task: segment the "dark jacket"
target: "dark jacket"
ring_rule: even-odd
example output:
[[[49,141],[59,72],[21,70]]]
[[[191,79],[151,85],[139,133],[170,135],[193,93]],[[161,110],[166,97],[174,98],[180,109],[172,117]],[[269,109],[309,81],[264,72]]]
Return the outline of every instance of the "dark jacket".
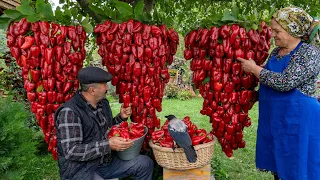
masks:
[[[98,124],[99,120],[93,112],[87,103],[87,102],[78,91],[74,96],[56,111],[55,116],[55,124],[57,131],[57,140],[58,162],[58,167],[59,165],[61,179],[65,180],[70,179],[93,179],[93,174],[99,164],[111,159],[111,154],[107,153],[100,158],[95,159],[90,161],[77,161],[69,160],[65,158],[61,144],[61,140],[59,134],[58,123],[57,118],[61,110],[66,107],[70,108],[81,120],[83,136],[83,140],[82,144],[86,144],[90,142],[105,140],[106,138],[105,134],[108,127],[121,122],[122,120],[119,115],[115,118],[112,118],[112,112],[109,103],[107,99],[101,101],[103,110],[102,112],[107,121],[107,122],[103,128]]]

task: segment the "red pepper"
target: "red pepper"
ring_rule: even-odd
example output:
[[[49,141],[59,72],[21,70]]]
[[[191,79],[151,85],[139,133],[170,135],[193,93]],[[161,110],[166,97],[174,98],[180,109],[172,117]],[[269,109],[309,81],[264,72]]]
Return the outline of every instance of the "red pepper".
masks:
[[[241,86],[245,88],[246,89],[250,89],[250,88],[252,85],[250,76],[242,76],[241,79]]]
[[[237,92],[233,92],[229,94],[229,102],[233,104],[238,102],[238,98],[239,94],[238,96],[239,93]]]
[[[120,137],[122,137],[126,139],[130,139],[130,135],[128,131],[120,131]]]
[[[53,52],[53,48],[46,48],[45,51],[45,60],[48,65],[52,64],[53,60],[54,53]]]
[[[220,36],[224,39],[228,37],[230,32],[230,26],[226,25],[222,25],[220,29]]]
[[[113,23],[112,21],[111,26],[109,30],[109,33],[112,34],[118,31],[119,27],[120,26],[116,23]]]
[[[72,41],[73,50],[76,51],[78,51],[78,49],[80,46],[80,40],[78,36],[76,36],[75,40]]]
[[[245,53],[245,59],[250,60],[248,59],[253,59],[254,60],[255,59],[255,55],[253,51],[251,50],[247,51]]]
[[[244,53],[242,49],[238,49],[236,50],[235,51],[235,57],[236,59],[240,57],[240,58],[244,58]]]
[[[73,84],[72,82],[66,82],[64,85],[63,92],[65,95],[68,91],[69,92],[70,89],[72,88]]]
[[[108,140],[109,139],[112,137],[119,137],[120,135],[120,131],[117,127],[116,129],[116,126],[113,126],[109,132],[107,136]]]
[[[193,54],[192,50],[188,49],[185,49],[184,52],[184,56],[186,60],[188,60],[192,58],[192,54]]]
[[[17,60],[20,58],[20,49],[17,47],[10,47],[10,51],[13,57]]]
[[[65,102],[67,102],[70,98],[71,100],[72,94],[67,94],[64,99]]]
[[[153,51],[156,50],[158,47],[158,39],[154,37],[151,37],[149,40],[149,45],[152,51],[153,49]]]
[[[33,83],[34,82],[38,82],[40,78],[40,72],[41,74],[40,70],[31,69],[31,74]]]
[[[30,52],[32,57],[38,57],[40,54],[40,48],[39,47],[34,45],[35,46],[31,46],[30,48]]]
[[[133,72],[134,76],[139,77],[141,74],[141,64],[139,62],[135,62],[133,68]]]
[[[211,28],[210,32],[211,36],[210,37],[212,41],[217,40],[219,36],[219,28],[214,26],[212,27]]]
[[[76,65],[80,62],[79,57],[77,53],[78,52],[73,52],[73,53],[68,55],[68,57],[70,61],[73,65]]]
[[[243,90],[240,92],[239,103],[240,105],[244,105],[248,103],[249,102],[248,95],[248,90]]]
[[[193,136],[192,139],[192,145],[195,146],[203,142],[206,138],[206,136]]]
[[[30,102],[34,102],[36,99],[36,93],[34,92],[27,92],[27,97]]]
[[[157,37],[160,36],[161,32],[162,33],[161,29],[157,26],[156,25],[152,25],[151,28],[151,32],[153,36],[153,37]]]
[[[230,44],[229,39],[231,38],[228,37],[222,40],[223,42],[223,49],[226,54],[230,49]]]
[[[151,28],[148,24],[144,24],[143,29],[142,35],[142,39],[147,40],[148,40],[150,36]]]
[[[122,22],[119,26],[119,34],[122,36],[124,34],[127,27],[127,22]]]
[[[57,46],[54,47],[55,57],[56,61],[60,62],[59,61],[61,60],[63,52],[63,48],[62,47],[57,45]]]
[[[223,65],[222,58],[220,57],[216,57],[213,59],[214,67],[220,68],[218,69],[222,69],[223,68],[222,65]]]
[[[68,37],[73,41],[75,40],[77,36],[75,27],[73,26],[68,26],[67,29],[68,30],[67,33]]]
[[[218,68],[213,68],[212,71],[212,75],[211,80],[212,78],[214,82],[218,82],[221,81],[222,77],[222,69]]]
[[[229,73],[231,69],[233,64],[231,63],[233,62],[232,59],[224,59],[224,63],[223,68],[224,73]]]
[[[222,44],[218,44],[215,50],[215,54],[217,58],[218,57],[222,58],[224,55],[224,46]]]
[[[64,101],[64,94],[59,92],[58,94],[57,92],[56,101],[56,102],[61,103],[65,102]]]
[[[243,27],[242,26],[239,30],[240,41],[241,40],[242,41],[246,39],[246,29]]]
[[[24,89],[28,92],[30,92],[34,90],[35,86],[36,85],[28,80],[26,80],[24,84]]]
[[[25,41],[24,42],[20,48],[23,49],[27,49],[33,45],[34,41],[34,37],[30,36],[26,36],[25,39]]]
[[[233,44],[235,42],[236,38],[238,35],[240,31],[240,29],[239,25],[236,24],[232,24],[231,27],[232,34],[231,35],[229,41],[230,39],[230,44]]]
[[[128,122],[126,121],[122,121],[119,125],[120,128],[128,128]]]
[[[241,69],[241,64],[237,62],[236,62],[232,64],[232,72],[233,76],[235,76],[239,74]]]
[[[55,78],[51,77],[52,78],[48,78],[47,83],[49,91],[53,91],[55,86]]]
[[[168,31],[168,36],[171,41],[175,42],[179,42],[179,38],[178,34],[174,29],[170,28]],[[208,38],[209,34],[208,32],[207,35],[202,34],[203,36],[201,37],[205,38],[201,40],[200,44],[205,44],[205,43],[204,41]]]
[[[128,94],[124,94],[123,97],[123,107],[125,108],[129,107],[130,103],[130,95]]]
[[[39,23],[40,27],[40,30],[42,34],[47,35],[49,34],[50,30],[50,24],[48,22],[44,21],[40,21]]]
[[[250,29],[247,34],[250,39],[254,44],[258,45],[259,41],[259,37],[256,31],[252,29]]]
[[[221,92],[223,88],[223,84],[220,82],[214,82],[214,88],[213,86],[214,91],[219,92]]]
[[[58,32],[60,25],[57,24],[53,22],[51,24],[52,28],[51,33],[51,37],[52,37]]]
[[[26,33],[30,26],[30,23],[26,21],[28,20],[26,18],[23,18],[19,21],[18,25],[17,29],[18,27],[18,32],[20,35],[24,35]]]
[[[149,86],[145,86],[147,87],[144,87],[143,92],[143,98],[145,102],[146,102],[150,101],[151,95],[151,88]]]
[[[51,91],[47,92],[47,98],[49,103],[54,103],[56,100],[57,95],[55,91]]]
[[[229,93],[233,92],[235,85],[235,83],[233,82],[226,82],[224,87],[224,91],[228,93]]]

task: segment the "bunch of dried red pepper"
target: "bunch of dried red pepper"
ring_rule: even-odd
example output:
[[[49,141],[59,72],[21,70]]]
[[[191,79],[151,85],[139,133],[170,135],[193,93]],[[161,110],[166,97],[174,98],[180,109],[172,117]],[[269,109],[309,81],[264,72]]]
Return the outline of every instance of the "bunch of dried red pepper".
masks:
[[[192,59],[190,66],[193,73],[193,81],[199,89],[201,94],[204,99],[203,108],[199,113],[209,116],[212,124],[212,131],[219,141],[225,154],[229,157],[233,155],[233,150],[245,147],[245,142],[243,139],[243,128],[252,125],[247,110],[251,109],[256,99],[256,93],[255,88],[258,84],[258,80],[252,73],[246,73],[242,70],[240,62],[236,60],[239,57],[255,60],[258,65],[262,65],[268,56],[268,51],[270,47],[271,30],[263,21],[260,25],[260,29],[256,30],[250,29],[247,33],[245,28],[236,24],[230,25],[222,25],[220,28],[215,26],[210,29],[200,29],[191,31],[185,38],[185,48],[184,55],[187,60]]]
[[[79,86],[78,81],[76,77],[78,72],[82,67],[86,54],[85,48],[86,34],[82,26],[65,26],[57,24],[53,22],[38,21],[33,23],[28,22],[25,17],[18,22],[11,22],[6,33],[7,41],[7,45],[10,49],[11,55],[15,58],[17,63],[22,69],[22,75],[25,82],[24,87],[27,93],[27,97],[31,104],[31,110],[36,116],[37,121],[45,136],[45,140],[48,144],[48,151],[52,151],[54,159],[57,159],[55,130],[54,123],[54,113],[59,107],[63,103],[70,99]]]
[[[161,106],[165,84],[168,83],[170,77],[167,66],[173,63],[173,56],[176,52],[179,39],[177,32],[172,29],[168,29],[164,24],[160,26],[144,24],[138,21],[130,20],[119,24],[108,20],[102,24],[98,24],[93,30],[97,35],[97,44],[99,47],[98,53],[102,58],[102,64],[106,66],[108,70],[113,76],[111,83],[116,87],[116,93],[119,94],[119,102],[124,103],[124,107],[128,107],[131,102],[132,112],[131,120],[137,123],[141,123],[147,126],[149,130],[144,146],[144,148],[156,126],[160,128],[160,120],[156,115],[156,111],[161,112],[163,107]]]
[[[130,139],[132,140],[137,139],[143,136],[145,132],[144,125],[140,123],[130,123],[129,125],[127,121],[124,121],[119,124],[120,125],[115,125],[111,127],[109,132],[108,133],[107,138],[109,139],[112,137],[122,137],[126,139]]]
[[[192,141],[192,145],[195,146],[201,144],[207,143],[212,141],[214,137],[212,133],[207,133],[205,129],[198,129],[198,127],[191,121],[189,116],[186,116],[182,121],[187,125],[188,129],[188,133],[190,136]],[[168,131],[168,119],[164,124],[161,128],[162,129],[153,132],[151,137],[153,143],[159,146],[170,148],[173,148],[174,146],[173,138],[170,135]]]

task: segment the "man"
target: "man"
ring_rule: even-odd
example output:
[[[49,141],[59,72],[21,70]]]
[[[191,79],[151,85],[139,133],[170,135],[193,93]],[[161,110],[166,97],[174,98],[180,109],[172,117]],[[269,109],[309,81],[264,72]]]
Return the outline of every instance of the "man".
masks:
[[[95,173],[99,174],[103,179],[121,178],[133,175],[137,179],[152,179],[153,166],[153,162],[148,156],[140,155],[133,160],[125,161],[121,160],[114,155],[111,150],[122,151],[132,146],[134,142],[120,137],[113,137],[106,140],[106,134],[107,128],[126,120],[132,113],[131,107],[125,108],[121,105],[120,112],[116,117],[112,118],[112,114],[110,106],[106,96],[108,89],[107,83],[113,78],[111,74],[97,67],[88,67],[80,70],[78,74],[81,90],[75,93],[75,95],[55,112],[55,123],[57,134],[58,165],[59,165],[61,179],[93,179]]]

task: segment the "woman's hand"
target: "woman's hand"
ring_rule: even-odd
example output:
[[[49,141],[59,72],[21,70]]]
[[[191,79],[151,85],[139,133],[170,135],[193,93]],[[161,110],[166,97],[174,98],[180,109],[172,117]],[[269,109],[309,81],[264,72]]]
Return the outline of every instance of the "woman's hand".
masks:
[[[254,74],[258,79],[260,75],[260,73],[263,68],[257,65],[255,61],[251,59],[248,60],[241,58],[236,59],[241,62],[242,69],[246,72],[247,72]]]

